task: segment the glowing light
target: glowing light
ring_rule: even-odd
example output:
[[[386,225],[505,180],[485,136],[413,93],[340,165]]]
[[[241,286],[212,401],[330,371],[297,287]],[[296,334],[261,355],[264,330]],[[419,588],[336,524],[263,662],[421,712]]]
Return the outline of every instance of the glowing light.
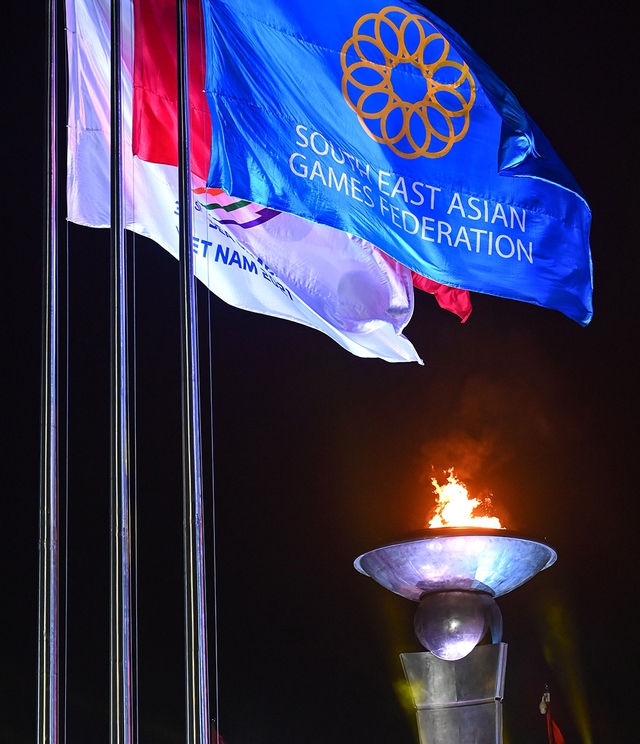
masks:
[[[499,643],[502,637],[502,617],[495,601],[488,593],[473,591],[444,591],[424,594],[414,618],[414,627],[417,638],[421,644],[439,658],[450,661],[461,659],[472,651],[488,630],[491,630],[492,643]]]
[[[467,488],[453,473],[453,468],[449,468],[447,480],[444,485],[440,485],[436,478],[432,478],[433,489],[437,496],[435,514],[428,523],[429,528],[470,526],[477,527],[485,527],[495,529],[503,529],[499,519],[495,517],[473,514],[480,507],[484,507],[486,511],[492,503],[488,497],[482,501],[476,498],[470,498]]]

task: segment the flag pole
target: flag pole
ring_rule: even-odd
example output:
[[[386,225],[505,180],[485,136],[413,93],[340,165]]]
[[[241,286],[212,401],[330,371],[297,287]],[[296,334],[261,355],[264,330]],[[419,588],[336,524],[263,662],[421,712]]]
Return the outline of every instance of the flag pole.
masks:
[[[200,411],[200,390],[197,336],[197,304],[192,244],[189,142],[188,25],[186,0],[177,0],[178,113],[179,211],[179,237],[182,367],[183,520],[184,538],[186,715],[186,744],[210,744],[208,682],[208,659],[206,621],[206,607]]]
[[[111,250],[111,507],[110,698],[110,744],[131,744],[133,739],[131,600],[130,501],[129,484],[129,426],[128,415],[129,399],[127,317],[127,287],[122,176],[122,108],[121,7],[120,0],[111,0],[111,230],[110,236]]]
[[[39,532],[39,618],[37,740],[38,744],[56,744],[59,734],[58,707],[59,623],[58,613],[59,591],[58,518],[58,448],[57,429],[58,407],[58,374],[57,359],[59,342],[58,315],[59,268],[57,223],[58,211],[58,156],[57,97],[58,93],[57,70],[57,39],[58,29],[57,0],[49,0],[48,10],[47,81],[48,105],[45,148],[46,165],[45,180],[43,282],[41,426]]]
[[[187,744],[209,744],[209,670],[208,666],[204,544],[204,521],[202,491],[202,461],[200,419],[200,375],[198,363],[198,335],[197,302],[192,249],[189,126],[188,27],[186,0],[177,0],[178,108],[178,180],[180,247],[180,321],[182,352],[182,456],[183,478],[185,619],[185,679]]]

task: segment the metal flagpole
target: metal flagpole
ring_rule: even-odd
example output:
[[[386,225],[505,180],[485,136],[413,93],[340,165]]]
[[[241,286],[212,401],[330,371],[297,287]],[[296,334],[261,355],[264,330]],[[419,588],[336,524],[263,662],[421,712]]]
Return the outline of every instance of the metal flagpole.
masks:
[[[179,203],[182,370],[182,405],[184,545],[186,703],[186,744],[210,744],[209,725],[208,671],[205,582],[204,539],[200,413],[200,394],[197,337],[197,306],[192,245],[189,143],[188,72],[188,32],[186,0],[178,0],[177,7],[178,109]]]
[[[57,312],[59,281],[57,219],[58,208],[57,115],[57,0],[50,0],[48,11],[47,85],[48,105],[48,122],[46,138],[46,164],[43,287],[43,317],[40,478],[39,576],[38,704],[37,731],[37,744],[56,744],[59,734],[58,703],[59,626],[58,622],[59,578],[58,545],[58,450],[57,427],[58,385],[57,357],[59,341]]]
[[[131,744],[133,738],[131,600],[131,580],[129,458],[127,298],[126,253],[123,211],[122,168],[121,43],[121,13],[120,0],[112,0],[111,7],[111,612],[110,637],[110,744]]]

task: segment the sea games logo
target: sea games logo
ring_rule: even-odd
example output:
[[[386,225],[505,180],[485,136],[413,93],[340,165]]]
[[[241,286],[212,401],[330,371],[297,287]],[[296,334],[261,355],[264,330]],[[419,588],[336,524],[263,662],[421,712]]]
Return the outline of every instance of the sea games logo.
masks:
[[[220,224],[233,225],[246,229],[263,224],[278,215],[279,211],[260,206],[246,200],[235,199],[229,196],[220,188],[212,188],[198,187],[193,190],[194,195],[214,200],[203,202],[198,199],[196,207],[214,213],[216,221]]]
[[[343,45],[341,57],[343,71],[342,92],[346,102],[357,115],[362,127],[372,139],[391,148],[400,157],[411,159],[421,157],[438,158],[447,154],[455,143],[465,138],[469,125],[469,114],[475,102],[476,85],[467,65],[453,52],[453,60],[449,42],[422,16],[390,5],[377,13],[364,14],[355,24],[352,36]]]

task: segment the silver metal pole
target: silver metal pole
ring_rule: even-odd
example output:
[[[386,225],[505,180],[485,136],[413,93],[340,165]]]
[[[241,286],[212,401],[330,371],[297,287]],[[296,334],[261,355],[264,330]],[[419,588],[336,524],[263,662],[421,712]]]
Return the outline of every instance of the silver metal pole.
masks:
[[[50,0],[48,12],[47,88],[48,104],[48,122],[46,138],[46,169],[44,229],[42,373],[40,477],[39,554],[39,619],[37,744],[55,744],[58,740],[58,673],[59,651],[58,601],[59,588],[58,535],[58,450],[57,427],[58,387],[57,355],[59,342],[57,313],[59,288],[57,218],[58,214],[57,109],[57,0]]]
[[[127,318],[127,285],[122,176],[121,35],[121,15],[120,0],[112,0],[111,7],[111,613],[110,638],[110,744],[131,744],[133,739],[131,597],[130,501],[129,484],[129,431],[128,410],[129,400]]]
[[[185,601],[186,729],[186,744],[210,744],[209,725],[208,666],[206,620],[204,537],[200,411],[200,393],[197,336],[197,305],[192,246],[189,144],[188,85],[188,32],[186,0],[178,0],[177,35],[178,88],[179,218],[180,241],[182,376],[183,481]]]

